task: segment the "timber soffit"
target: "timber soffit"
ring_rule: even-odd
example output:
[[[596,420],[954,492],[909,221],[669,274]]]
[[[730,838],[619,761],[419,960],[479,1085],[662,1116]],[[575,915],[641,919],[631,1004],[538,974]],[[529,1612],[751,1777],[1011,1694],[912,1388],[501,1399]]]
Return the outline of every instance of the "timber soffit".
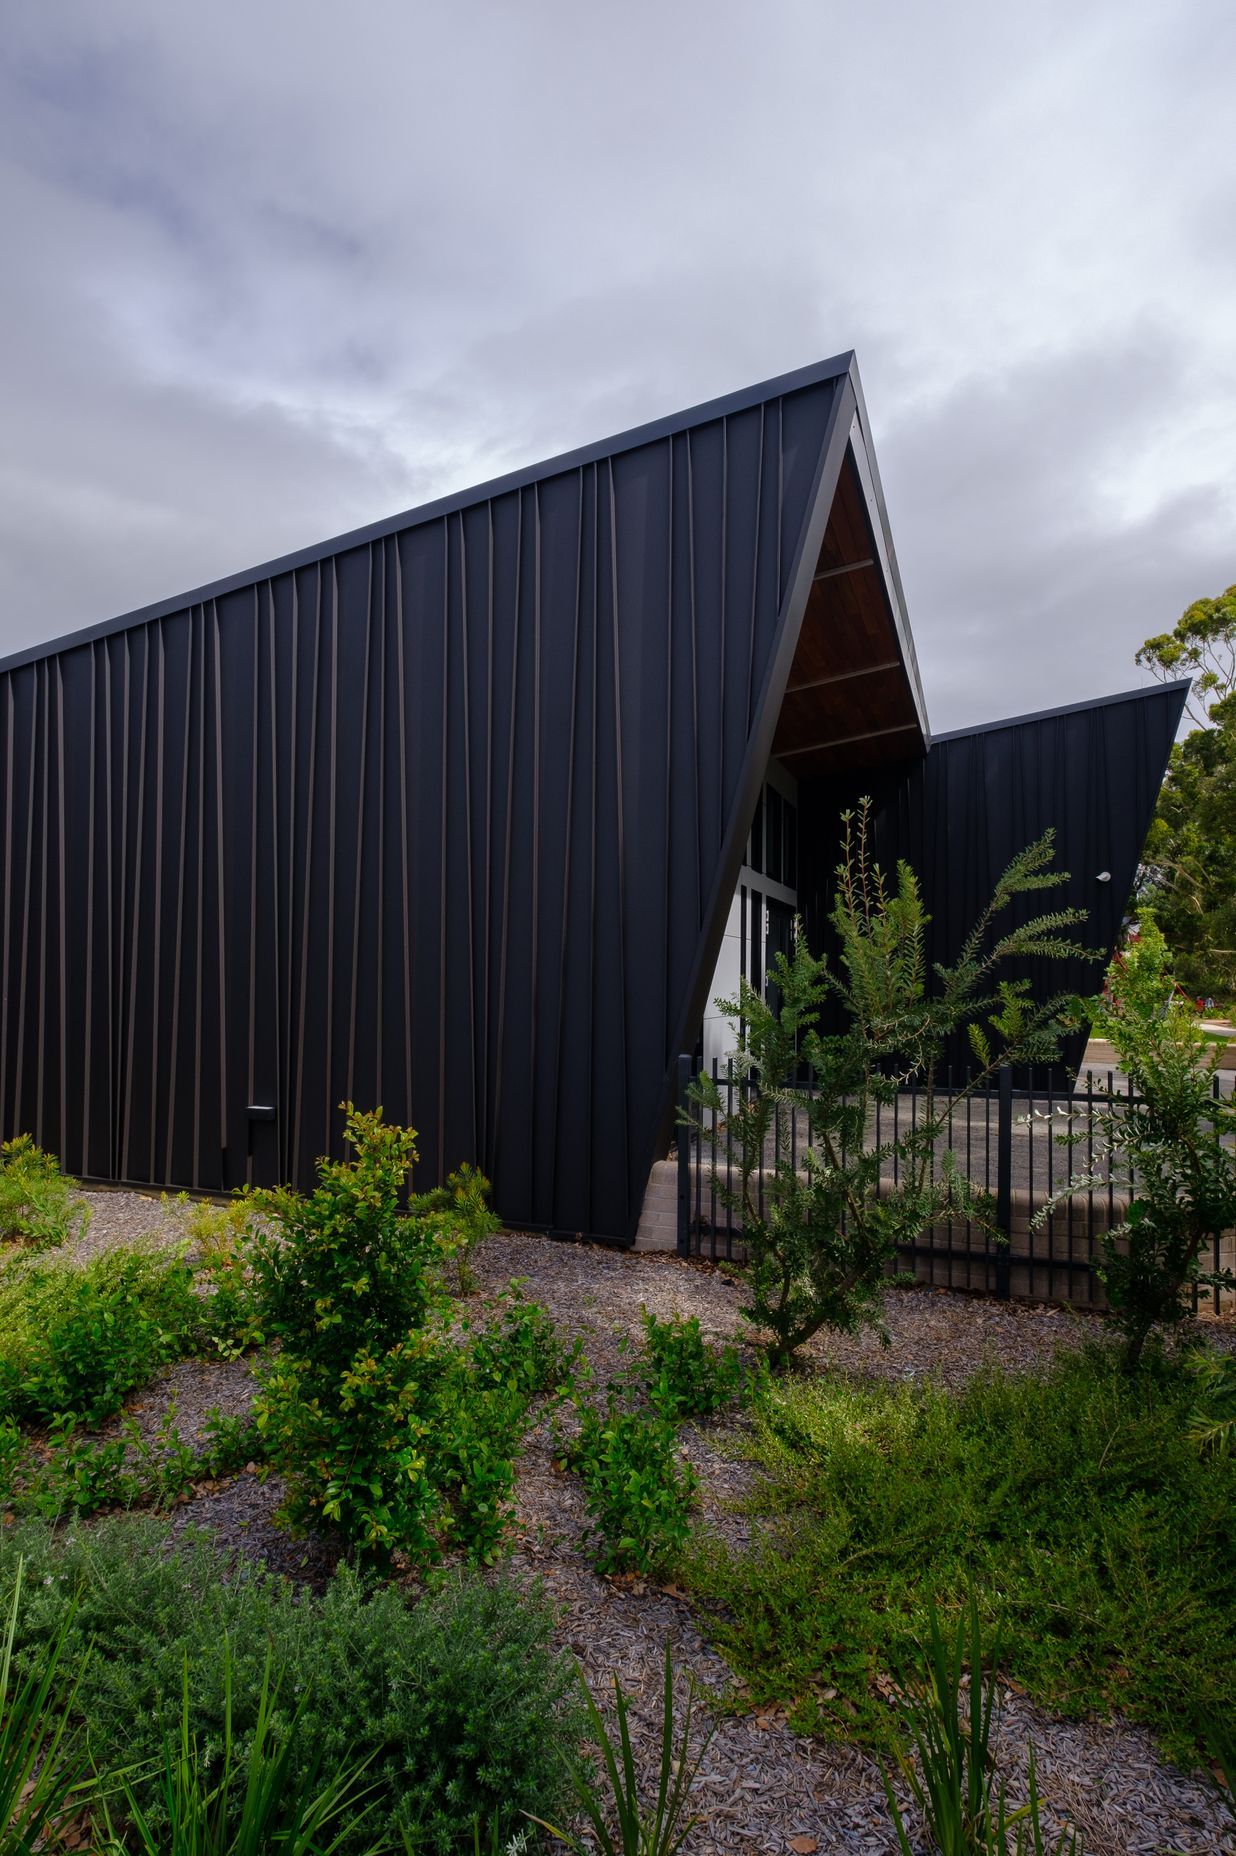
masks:
[[[0,659],[0,674],[203,604],[293,570],[388,537],[561,474],[757,406],[769,400],[829,381],[849,378],[858,408],[863,407],[854,351],[849,351],[586,445],[322,541],[126,613],[26,647]],[[894,578],[897,572],[873,459],[867,460],[881,521],[875,532],[882,537]],[[907,666],[921,711],[921,692],[908,628],[903,633],[903,651],[908,641]],[[893,601],[900,632],[905,620],[899,580],[894,579],[899,599]]]

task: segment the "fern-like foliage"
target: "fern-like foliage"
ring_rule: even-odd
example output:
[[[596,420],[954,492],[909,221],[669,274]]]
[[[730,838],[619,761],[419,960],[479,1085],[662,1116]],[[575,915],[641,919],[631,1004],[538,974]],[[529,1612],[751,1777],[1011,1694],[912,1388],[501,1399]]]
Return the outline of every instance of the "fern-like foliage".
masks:
[[[873,859],[869,800],[843,816],[843,839],[831,919],[838,947],[834,963],[812,954],[796,921],[791,954],[776,956],[767,974],[780,1003],[772,1005],[742,979],[737,997],[716,1004],[737,1026],[737,1045],[725,1091],[705,1075],[693,1083],[687,1115],[713,1150],[713,1183],[720,1200],[740,1217],[750,1257],[747,1316],[770,1334],[771,1363],[781,1367],[823,1325],[846,1331],[879,1323],[884,1284],[900,1250],[933,1224],[949,1216],[993,1226],[995,1206],[958,1170],[945,1131],[959,1094],[941,1095],[936,1081],[949,1037],[967,1032],[977,1066],[961,1095],[983,1086],[1000,1063],[1049,1061],[1078,1005],[1068,994],[1036,1002],[1026,982],[1000,973],[1004,962],[1034,954],[1057,958],[1086,953],[1069,935],[1086,918],[1080,910],[1057,910],[1000,933],[1000,918],[1021,896],[1063,883],[1065,874],[1049,868],[1054,850],[1050,834],[1012,860],[952,966],[927,966],[927,917],[915,872],[902,861],[890,880]],[[912,1084],[919,1090],[920,1113],[895,1139],[876,1139],[877,1111]],[[825,1033],[819,1027],[828,1001],[840,1007],[841,1030]]]

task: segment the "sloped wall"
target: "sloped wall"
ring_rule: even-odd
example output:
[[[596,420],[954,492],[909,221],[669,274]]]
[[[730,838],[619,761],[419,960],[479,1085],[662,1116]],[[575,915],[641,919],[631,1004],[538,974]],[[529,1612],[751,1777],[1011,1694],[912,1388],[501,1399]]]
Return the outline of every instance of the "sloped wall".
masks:
[[[309,1183],[315,1154],[338,1149],[341,1100],[375,1104],[419,1129],[423,1186],[466,1157],[493,1176],[497,1210],[509,1222],[630,1237],[665,1108],[667,1074],[719,932],[746,826],[739,814],[766,755],[780,695],[765,688],[832,494],[820,478],[848,393],[844,362],[793,377],[769,398],[728,402],[301,556],[0,669],[0,1130],[28,1129],[73,1171],[104,1178],[218,1189],[252,1178]]]

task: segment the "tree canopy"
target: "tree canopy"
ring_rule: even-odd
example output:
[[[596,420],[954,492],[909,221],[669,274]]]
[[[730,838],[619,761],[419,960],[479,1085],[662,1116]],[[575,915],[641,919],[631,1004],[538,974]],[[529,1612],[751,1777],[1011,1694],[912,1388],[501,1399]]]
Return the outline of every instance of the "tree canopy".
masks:
[[[1145,641],[1135,661],[1167,680],[1186,674],[1194,679],[1187,712],[1197,726],[1175,746],[1145,851],[1149,877],[1143,896],[1175,950],[1180,981],[1198,995],[1236,996],[1236,588],[1234,584],[1221,594],[1192,602],[1172,630]]]

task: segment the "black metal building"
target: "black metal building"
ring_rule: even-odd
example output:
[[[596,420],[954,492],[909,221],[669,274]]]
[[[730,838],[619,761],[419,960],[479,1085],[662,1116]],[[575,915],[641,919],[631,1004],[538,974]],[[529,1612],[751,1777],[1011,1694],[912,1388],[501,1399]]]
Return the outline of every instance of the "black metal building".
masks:
[[[507,1223],[629,1239],[669,1120],[676,1053],[694,1047],[736,897],[762,937],[789,905],[788,811],[768,797],[770,761],[796,784],[795,862],[809,923],[823,907],[841,799],[873,792],[884,852],[910,855],[924,877],[942,947],[1015,848],[1055,824],[1076,898],[1092,909],[1096,944],[1113,943],[1184,698],[1160,689],[931,743],[857,371],[849,354],[8,659],[0,667],[0,1133],[28,1130],[84,1177],[222,1190],[248,1179],[310,1181],[317,1153],[338,1148],[341,1100],[375,1104],[420,1130],[421,1184],[469,1158],[490,1174]],[[751,871],[770,843],[775,810],[779,875]]]

